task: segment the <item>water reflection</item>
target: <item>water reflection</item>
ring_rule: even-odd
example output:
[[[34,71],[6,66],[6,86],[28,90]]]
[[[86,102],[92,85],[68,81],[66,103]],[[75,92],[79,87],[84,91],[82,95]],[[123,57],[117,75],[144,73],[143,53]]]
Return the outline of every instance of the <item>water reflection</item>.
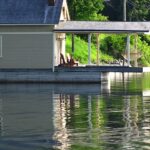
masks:
[[[3,116],[2,103],[2,99],[0,99],[0,136],[4,135],[3,134]]]
[[[0,149],[5,150],[39,150],[43,149],[48,150],[85,150],[83,149],[92,150],[126,150],[131,149],[133,150],[150,149],[150,100],[149,91],[145,96],[143,93],[150,90],[149,74],[144,75],[140,74],[129,74],[125,75],[121,74],[115,74],[111,76],[109,83],[97,84],[87,84],[81,85],[77,84],[69,85],[57,84],[59,85],[46,84],[39,85],[35,84],[13,85],[15,84],[7,85],[0,85]]]

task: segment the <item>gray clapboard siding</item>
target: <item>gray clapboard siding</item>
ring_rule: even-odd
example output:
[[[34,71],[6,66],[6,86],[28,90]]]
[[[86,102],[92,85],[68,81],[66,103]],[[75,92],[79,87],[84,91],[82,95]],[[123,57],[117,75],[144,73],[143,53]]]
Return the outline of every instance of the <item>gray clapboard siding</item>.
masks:
[[[3,52],[3,56],[4,57],[0,58],[0,68],[52,68],[52,59],[53,39],[53,35],[51,34],[8,34],[4,34],[2,35],[3,41],[3,46],[2,50]]]

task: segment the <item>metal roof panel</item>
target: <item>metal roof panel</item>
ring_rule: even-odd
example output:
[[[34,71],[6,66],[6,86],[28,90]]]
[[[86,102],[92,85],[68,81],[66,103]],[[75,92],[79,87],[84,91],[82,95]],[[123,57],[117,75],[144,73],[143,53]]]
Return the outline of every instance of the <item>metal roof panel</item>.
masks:
[[[62,4],[63,2],[63,0],[55,0],[55,6],[49,6],[48,4],[48,0],[0,0],[0,24],[58,24],[59,22]]]
[[[57,32],[74,32],[78,33],[93,32],[110,33],[126,33],[145,32],[149,32],[150,28],[150,22],[113,22],[105,21],[107,22],[93,21],[68,21],[66,22],[62,22],[58,25],[57,26],[54,31]]]

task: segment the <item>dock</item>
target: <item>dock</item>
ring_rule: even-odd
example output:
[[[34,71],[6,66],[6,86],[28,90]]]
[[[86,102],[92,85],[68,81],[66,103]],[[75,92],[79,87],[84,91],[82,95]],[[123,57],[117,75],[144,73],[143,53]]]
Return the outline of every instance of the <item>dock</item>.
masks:
[[[113,72],[128,73],[143,73],[145,71],[146,73],[146,67],[145,69],[141,67],[136,67],[120,66],[93,66],[91,65],[87,66],[89,65],[85,66],[71,67],[55,67],[55,71],[58,72],[97,72],[101,73],[108,72]],[[148,72],[148,67],[147,70]]]
[[[82,67],[55,67],[55,71],[53,73],[52,69],[0,69],[0,83],[96,83],[107,82],[109,73],[111,72],[120,73],[139,73],[148,72],[150,69],[148,68],[129,67],[121,66],[84,66],[86,67],[80,66]]]

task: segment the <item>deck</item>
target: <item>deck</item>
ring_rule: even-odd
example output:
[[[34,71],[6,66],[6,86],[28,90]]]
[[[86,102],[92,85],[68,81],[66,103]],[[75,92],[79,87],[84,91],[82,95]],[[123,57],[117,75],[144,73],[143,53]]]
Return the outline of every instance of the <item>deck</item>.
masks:
[[[142,73],[144,69],[139,67],[135,67],[121,66],[81,66],[77,67],[55,67],[55,71],[58,72],[100,72],[98,73],[105,72],[114,72],[129,73]]]

